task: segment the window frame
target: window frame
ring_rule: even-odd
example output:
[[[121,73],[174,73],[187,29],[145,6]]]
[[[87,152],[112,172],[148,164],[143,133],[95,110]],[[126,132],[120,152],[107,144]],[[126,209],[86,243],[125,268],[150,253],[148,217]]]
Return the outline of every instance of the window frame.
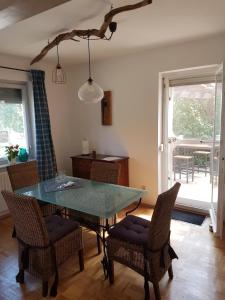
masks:
[[[33,136],[31,110],[31,106],[28,95],[28,87],[26,83],[17,83],[1,82],[0,80],[0,88],[14,88],[19,89],[21,90],[22,98],[22,105],[24,122],[25,136],[27,147],[28,152],[29,150],[29,158],[33,158],[34,156],[33,150],[34,140]],[[8,163],[7,157],[0,157],[0,167],[3,165],[7,165]]]

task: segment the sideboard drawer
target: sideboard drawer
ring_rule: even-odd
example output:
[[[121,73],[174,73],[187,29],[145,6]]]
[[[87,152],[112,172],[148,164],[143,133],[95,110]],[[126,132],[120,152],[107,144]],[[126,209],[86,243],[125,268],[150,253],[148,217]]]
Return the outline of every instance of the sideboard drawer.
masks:
[[[92,164],[91,160],[85,159],[86,160],[78,159],[73,159],[73,176],[83,178],[88,179],[90,178],[91,162]]]

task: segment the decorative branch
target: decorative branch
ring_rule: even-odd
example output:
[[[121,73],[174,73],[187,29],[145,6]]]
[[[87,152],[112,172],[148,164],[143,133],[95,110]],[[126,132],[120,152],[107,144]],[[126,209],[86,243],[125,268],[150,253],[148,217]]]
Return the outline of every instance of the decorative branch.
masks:
[[[120,13],[128,11],[137,9],[148,5],[152,3],[152,0],[144,0],[132,5],[128,5],[120,7],[113,9],[108,13],[105,15],[103,24],[101,25],[100,29],[77,30],[75,29],[70,32],[63,33],[58,35],[52,42],[48,43],[48,45],[43,48],[39,55],[38,55],[31,61],[31,65],[39,61],[44,58],[51,49],[57,46],[61,42],[67,40],[75,40],[74,37],[78,37],[83,38],[89,36],[93,36],[97,37],[101,39],[104,39],[107,30],[114,17]]]

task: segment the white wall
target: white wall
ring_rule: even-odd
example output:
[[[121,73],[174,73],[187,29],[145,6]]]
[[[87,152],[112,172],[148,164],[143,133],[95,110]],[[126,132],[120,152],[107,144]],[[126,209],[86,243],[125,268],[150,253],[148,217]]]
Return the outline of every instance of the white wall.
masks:
[[[71,128],[71,153],[80,153],[81,149],[81,138],[87,137],[96,148],[99,153],[103,153],[117,155],[128,155],[130,158],[130,185],[137,187],[145,185],[150,192],[149,197],[145,200],[150,204],[154,204],[158,190],[158,170],[157,166],[158,148],[158,88],[159,72],[219,63],[225,59],[225,36],[220,36],[213,38],[186,43],[143,52],[132,55],[109,59],[104,61],[96,62],[93,66],[93,76],[97,83],[101,85],[104,90],[112,90],[113,94],[113,126],[101,126],[100,104],[92,105],[87,105],[80,102],[77,97],[77,93],[78,89],[88,76],[87,71],[87,65],[82,65],[70,67],[70,71],[68,75],[68,83],[70,102],[70,113],[73,117]]]
[[[151,50],[127,56],[120,57],[98,62],[93,65],[94,79],[106,90],[113,90],[113,126],[101,126],[100,104],[94,105],[86,105],[80,102],[77,97],[77,90],[87,78],[87,65],[69,66],[67,74],[68,83],[64,85],[56,85],[51,82],[51,73],[54,65],[46,64],[44,60],[40,65],[35,65],[34,68],[40,68],[46,71],[46,84],[51,122],[53,139],[55,147],[58,169],[71,173],[71,162],[69,156],[79,154],[81,150],[81,139],[87,137],[96,148],[98,152],[116,155],[128,155],[130,159],[130,185],[138,187],[145,185],[149,191],[149,197],[145,200],[150,204],[154,204],[155,199],[158,192],[158,169],[157,165],[158,149],[158,84],[159,72],[219,63],[225,59],[225,37],[221,36],[208,39]],[[0,65],[24,68],[29,68],[29,60],[4,55],[0,55]],[[0,80],[27,81],[27,74],[14,71],[8,71],[0,69]]]
[[[56,157],[59,170],[64,170],[70,173],[70,167],[71,163],[69,157],[69,150],[71,146],[71,138],[68,130],[71,126],[70,108],[71,104],[69,102],[70,98],[66,96],[68,90],[67,85],[57,85],[52,82],[52,71],[55,65],[48,64],[42,61],[41,63],[31,67],[37,70],[39,68],[44,70],[46,73],[46,87],[48,99],[49,108],[51,123],[53,140],[55,147]],[[27,73],[17,71],[1,69],[0,67],[0,81],[21,82],[26,82],[30,80],[30,75]],[[9,56],[0,54],[0,65],[18,68],[29,69],[31,68],[29,65],[30,60],[17,57]]]

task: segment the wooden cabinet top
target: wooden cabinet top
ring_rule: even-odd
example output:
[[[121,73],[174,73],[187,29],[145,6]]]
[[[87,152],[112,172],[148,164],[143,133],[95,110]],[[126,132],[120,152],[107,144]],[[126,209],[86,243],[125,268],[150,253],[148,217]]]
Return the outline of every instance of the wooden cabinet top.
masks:
[[[71,159],[86,159],[90,160],[105,161],[113,162],[122,160],[129,159],[129,157],[117,156],[116,154],[115,156],[109,155],[97,154],[94,156],[91,154],[87,155],[82,155],[72,156]],[[115,157],[118,159],[109,160],[105,160],[105,158],[113,158]]]

